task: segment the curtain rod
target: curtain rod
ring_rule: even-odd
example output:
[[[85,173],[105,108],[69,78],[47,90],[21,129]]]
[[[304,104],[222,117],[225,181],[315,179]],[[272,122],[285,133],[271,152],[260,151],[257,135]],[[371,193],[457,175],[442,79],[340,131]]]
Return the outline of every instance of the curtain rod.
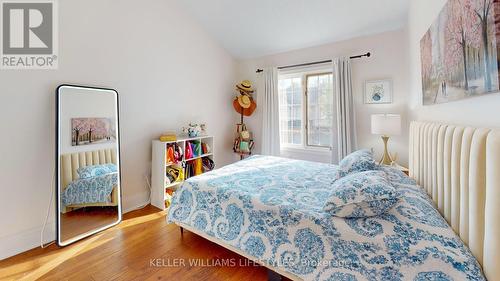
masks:
[[[283,69],[297,67],[313,65],[318,64],[326,63],[330,63],[333,61],[331,60],[326,60],[322,61],[319,61],[307,63],[298,64],[294,65],[282,66],[276,68],[280,69]],[[370,57],[372,53],[368,52],[366,54],[351,56],[350,59],[353,59],[365,57]],[[257,73],[263,72],[263,70],[261,69],[257,69],[256,72]]]

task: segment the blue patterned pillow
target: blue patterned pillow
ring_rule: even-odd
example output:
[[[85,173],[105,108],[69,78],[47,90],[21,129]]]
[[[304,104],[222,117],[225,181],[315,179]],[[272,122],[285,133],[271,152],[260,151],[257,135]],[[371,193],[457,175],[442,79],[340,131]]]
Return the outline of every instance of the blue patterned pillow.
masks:
[[[339,171],[338,178],[343,177],[351,173],[366,171],[375,170],[377,169],[377,165],[373,159],[373,155],[371,151],[367,149],[362,149],[364,150],[359,150],[352,153],[348,155],[341,160],[339,164]]]
[[[101,165],[95,165],[82,167],[77,169],[77,173],[78,173],[80,179],[84,179],[103,175],[112,173],[117,172],[117,166],[114,164],[103,164]]]
[[[104,166],[108,169],[110,173],[113,173],[118,171],[117,169],[117,165],[116,165],[112,163],[110,163],[102,165]]]
[[[399,194],[387,179],[384,171],[366,171],[348,175],[334,182],[332,192],[323,208],[325,211],[334,216],[352,218],[376,216],[385,212],[392,208],[398,202]]]

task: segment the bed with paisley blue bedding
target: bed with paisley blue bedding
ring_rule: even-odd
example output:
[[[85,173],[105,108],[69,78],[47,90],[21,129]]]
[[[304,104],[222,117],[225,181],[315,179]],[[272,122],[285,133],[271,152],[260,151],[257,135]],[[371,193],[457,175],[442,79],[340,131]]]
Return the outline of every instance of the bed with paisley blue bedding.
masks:
[[[278,271],[291,274],[295,279],[312,280],[485,280],[478,262],[436,209],[427,194],[402,172],[391,168],[381,167],[400,196],[395,206],[385,213],[376,216],[359,218],[345,218],[333,216],[322,209],[331,191],[331,186],[338,178],[338,167],[333,165],[265,156],[253,156],[244,160],[187,180],[174,196],[167,220],[182,225],[187,226],[222,245],[236,249],[247,257]]]
[[[111,194],[114,188],[118,184],[118,171],[106,174],[77,179],[70,183],[61,195],[62,206],[69,206],[77,204],[107,203],[112,201]]]

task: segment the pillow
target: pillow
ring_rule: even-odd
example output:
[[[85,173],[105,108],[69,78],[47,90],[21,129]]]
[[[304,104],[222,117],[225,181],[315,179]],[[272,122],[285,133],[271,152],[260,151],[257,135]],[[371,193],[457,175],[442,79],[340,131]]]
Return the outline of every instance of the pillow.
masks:
[[[333,190],[325,204],[323,210],[334,216],[340,217],[353,218],[367,217],[379,215],[391,209],[398,202],[399,194],[386,178],[385,172],[381,171],[365,171],[348,175],[335,181],[333,185]]]
[[[339,171],[338,178],[343,177],[351,173],[366,171],[375,170],[377,169],[377,165],[373,159],[373,155],[371,151],[367,149],[362,149],[364,150],[359,150],[352,153],[348,155],[341,160],[339,164]]]
[[[117,172],[117,166],[114,164],[103,164],[101,165],[94,165],[82,167],[77,169],[77,175],[78,173],[80,179],[82,179],[94,177],[112,173]]]
[[[102,165],[104,166],[108,169],[110,173],[118,172],[117,167],[118,166],[112,163],[109,163],[107,164]]]

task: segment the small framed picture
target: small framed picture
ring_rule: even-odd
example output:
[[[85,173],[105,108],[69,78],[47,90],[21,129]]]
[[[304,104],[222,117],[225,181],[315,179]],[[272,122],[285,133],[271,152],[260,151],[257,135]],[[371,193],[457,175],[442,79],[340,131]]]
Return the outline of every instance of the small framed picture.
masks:
[[[392,80],[388,79],[383,80],[379,80],[367,81],[365,82],[364,99],[364,104],[383,104],[392,103],[393,99],[392,86]]]

